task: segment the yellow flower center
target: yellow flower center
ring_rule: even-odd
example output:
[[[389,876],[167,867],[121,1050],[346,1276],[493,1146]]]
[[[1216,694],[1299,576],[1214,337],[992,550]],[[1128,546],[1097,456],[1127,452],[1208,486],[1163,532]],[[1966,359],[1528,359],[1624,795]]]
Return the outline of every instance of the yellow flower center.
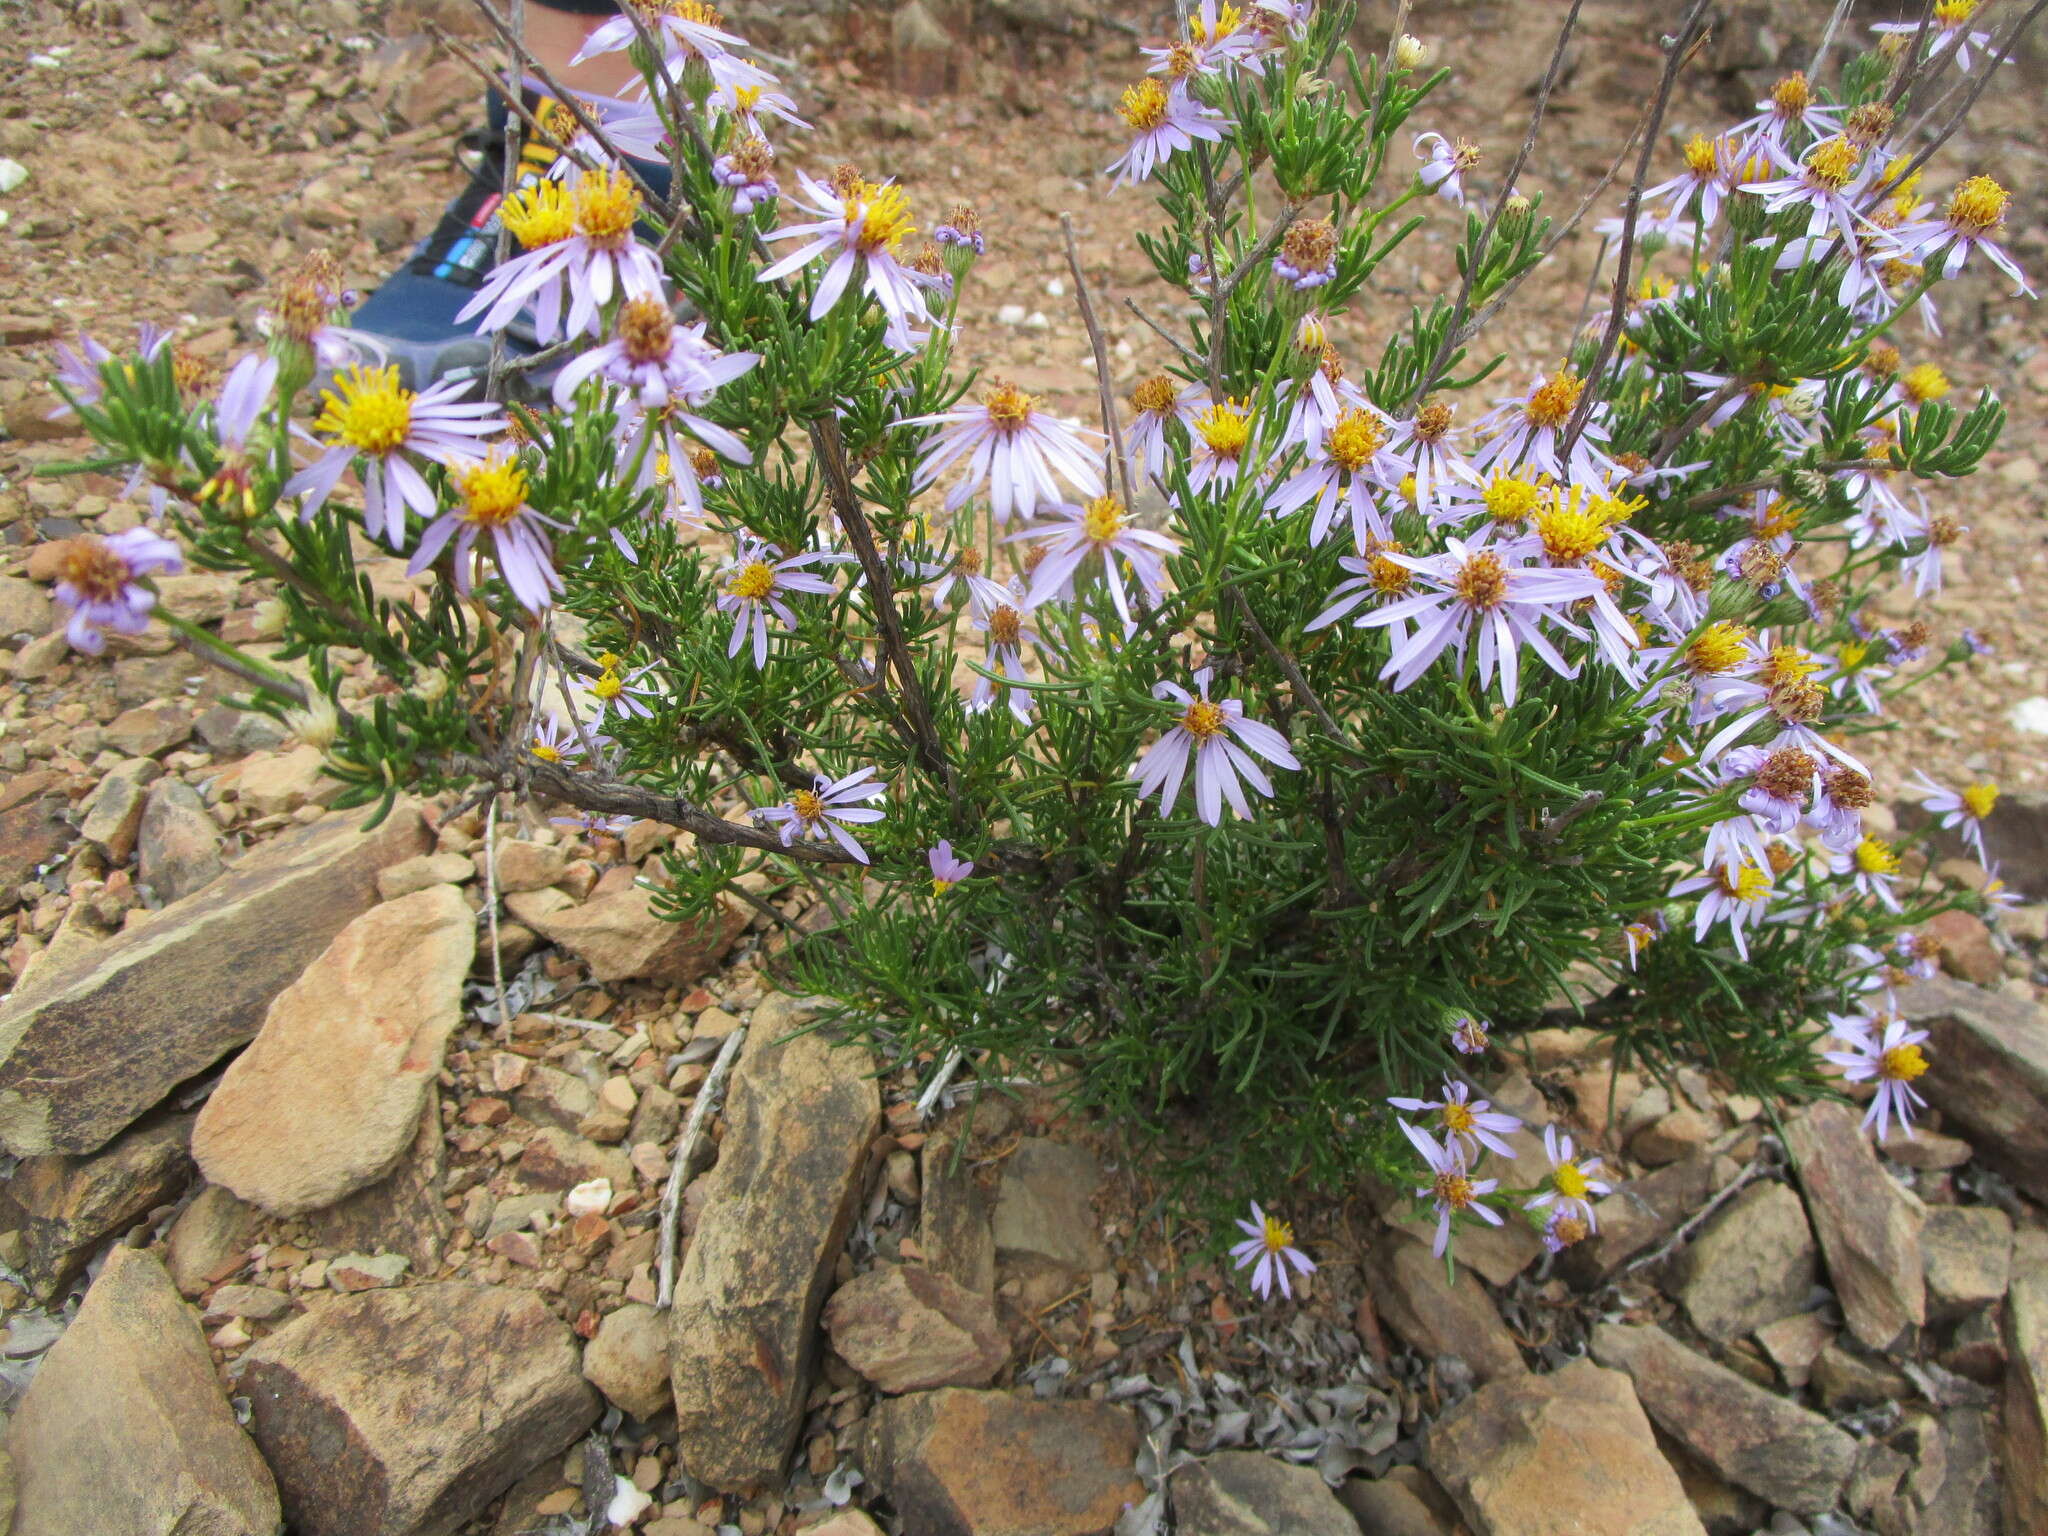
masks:
[[[1122,92],[1118,113],[1135,132],[1143,133],[1156,129],[1166,120],[1169,104],[1168,94],[1158,77],[1149,75]]]
[[[1541,498],[1541,488],[1530,480],[1508,473],[1497,473],[1483,490],[1483,501],[1488,512],[1496,522],[1518,526],[1530,517]]]
[[[1216,23],[1212,31],[1204,21],[1199,11],[1191,12],[1188,21],[1190,36],[1197,44],[1219,41],[1234,34],[1243,23],[1243,12],[1235,5],[1227,1],[1218,8]]]
[[[1012,606],[1005,604],[996,606],[989,619],[988,632],[991,645],[1000,648],[1015,648],[1020,642],[1022,621],[1019,612]]]
[[[755,85],[738,85],[732,89],[733,107],[734,113],[743,115],[754,111],[762,93],[762,87]]]
[[[1801,525],[1804,510],[1801,506],[1782,497],[1773,497],[1755,520],[1756,533],[1759,538],[1775,538],[1794,533]]]
[[[1028,422],[1035,408],[1036,398],[1007,383],[999,383],[983,393],[983,402],[990,422],[998,429],[1007,433],[1019,430]]]
[[[1950,226],[1966,233],[1984,235],[2002,225],[2011,195],[1991,177],[1976,174],[1962,182],[1951,195],[1946,214]]]
[[[1237,401],[1212,403],[1196,420],[1195,429],[1216,457],[1235,458],[1242,454],[1249,441],[1250,423],[1246,403]]]
[[[1564,368],[1550,378],[1533,393],[1524,408],[1526,418],[1531,425],[1541,429],[1560,429],[1569,421],[1578,404],[1584,388],[1584,381],[1569,369]]]
[[[124,559],[98,536],[83,535],[71,540],[60,563],[61,578],[89,601],[105,602],[114,600],[124,591],[130,579],[130,568]]]
[[[1355,473],[1372,459],[1386,439],[1386,427],[1378,417],[1370,413],[1353,408],[1343,412],[1329,433],[1328,452],[1330,459],[1348,473]]]
[[[1796,72],[1778,81],[1771,93],[1774,106],[1780,114],[1789,117],[1796,116],[1806,111],[1813,102],[1812,90],[1803,72]]]
[[[530,754],[538,760],[551,763],[558,763],[563,759],[559,750],[546,742],[536,739],[529,748]]]
[[[1731,878],[1724,865],[1715,872],[1722,893],[1745,903],[1753,904],[1763,901],[1772,891],[1772,880],[1764,870],[1753,862],[1745,862]]]
[[[497,528],[511,522],[524,504],[529,484],[524,469],[516,458],[493,457],[480,464],[458,467],[453,474],[465,504],[462,515],[465,520],[480,527]]]
[[[1475,1199],[1470,1178],[1461,1172],[1452,1171],[1438,1173],[1433,1180],[1433,1192],[1438,1200],[1453,1209],[1463,1209],[1471,1205]]]
[[[591,691],[601,702],[609,702],[623,693],[624,681],[620,674],[614,670],[606,669],[592,685]]]
[[[1870,649],[1867,643],[1860,641],[1851,641],[1843,644],[1838,650],[1838,658],[1845,671],[1852,671],[1859,669],[1868,658]]]
[[[1854,860],[1857,868],[1861,873],[1875,875],[1892,875],[1899,871],[1899,862],[1895,853],[1888,844],[1878,838],[1866,837],[1859,843],[1854,851]]]
[[[1950,381],[1939,367],[1930,363],[1923,363],[1905,371],[1899,378],[1901,391],[1911,403],[1918,404],[1944,397],[1951,389]]]
[[[1840,192],[1852,178],[1863,152],[1846,138],[1838,135],[1822,142],[1809,153],[1806,164],[1808,180],[1830,192]]]
[[[1389,558],[1386,552],[1402,553],[1402,546],[1395,542],[1375,547],[1367,553],[1368,575],[1376,592],[1383,596],[1396,596],[1406,593],[1412,585],[1413,571]]]
[[[1909,1082],[1918,1078],[1926,1072],[1928,1064],[1919,1044],[1905,1044],[1885,1050],[1880,1057],[1878,1067],[1880,1076],[1888,1081]]]
[[[593,245],[605,251],[620,251],[627,243],[640,212],[640,196],[630,177],[621,171],[603,169],[584,173],[577,179],[574,190],[575,214],[578,231]]]
[[[1610,521],[1604,514],[1609,508],[1604,499],[1586,502],[1582,488],[1574,486],[1568,492],[1552,491],[1549,504],[1535,517],[1535,527],[1548,559],[1555,564],[1575,564],[1605,545],[1610,535]]]
[[[894,184],[878,187],[863,182],[855,195],[847,197],[843,205],[844,214],[850,225],[857,226],[855,236],[857,249],[864,257],[882,253],[893,254],[902,240],[915,232],[906,195],[902,187]]]
[[[1447,434],[1453,424],[1455,413],[1454,407],[1438,401],[1431,401],[1423,406],[1414,417],[1414,433],[1418,440],[1427,443],[1437,443]]]
[[[1175,382],[1168,375],[1158,374],[1141,381],[1131,393],[1132,406],[1139,412],[1163,415],[1172,409],[1176,396]]]
[[[1468,608],[1489,612],[1504,600],[1507,592],[1507,574],[1503,564],[1494,552],[1482,550],[1469,558],[1459,572],[1454,589],[1456,597]]]
[[[1945,29],[1960,27],[1972,19],[1980,0],[1935,0],[1934,17],[1937,24]]]
[[[323,392],[323,410],[315,422],[315,428],[340,443],[372,456],[388,454],[403,445],[409,433],[411,405],[415,396],[399,382],[399,370],[395,364],[379,368],[357,366],[343,370],[335,379],[336,390]]]
[[[1754,634],[1744,626],[1727,621],[1715,621],[1687,646],[1686,664],[1694,673],[1704,675],[1719,675],[1733,670],[1748,658],[1748,648]]]
[[[1293,1230],[1290,1224],[1269,1215],[1263,1221],[1262,1243],[1266,1252],[1276,1254],[1292,1245],[1294,1238]]]
[[[1180,723],[1185,730],[1198,742],[1203,742],[1215,736],[1224,728],[1225,712],[1220,705],[1206,700],[1197,700],[1188,707]]]
[[[731,595],[746,601],[758,602],[766,598],[775,590],[775,571],[767,564],[757,560],[745,565],[731,580],[728,591]]]
[[[1090,501],[1085,508],[1082,530],[1087,538],[1098,543],[1106,542],[1116,537],[1123,527],[1122,507],[1114,496],[1106,495]]]
[[[1818,658],[1796,646],[1780,645],[1772,649],[1761,670],[1761,677],[1767,686],[1775,686],[1804,679],[1818,672],[1821,664]]]
[[[1999,796],[1999,790],[1995,783],[1985,782],[1968,785],[1959,793],[1964,806],[1972,818],[1982,821],[1992,813]]]
[[[1442,1107],[1440,1113],[1441,1122],[1447,1131],[1454,1133],[1469,1133],[1474,1129],[1475,1121],[1473,1113],[1465,1104],[1455,1101],[1448,1101]]]
[[[1703,178],[1715,174],[1718,168],[1718,144],[1696,133],[1688,142],[1682,152],[1687,169],[1695,176]]]
[[[948,891],[953,888],[956,882],[938,877],[933,877],[930,883],[934,896],[942,896]]]
[[[576,232],[576,212],[558,179],[543,179],[517,191],[499,206],[499,219],[525,249],[530,250],[554,244],[567,239]]]
[[[819,795],[809,790],[798,790],[792,795],[790,804],[797,817],[803,821],[814,822],[822,818],[825,809],[824,803]]]
[[[636,364],[659,362],[669,357],[673,344],[674,319],[666,303],[657,297],[640,295],[627,300],[620,311],[617,323],[617,335],[629,360]]]
[[[1589,1191],[1590,1186],[1587,1177],[1575,1161],[1568,1161],[1554,1168],[1551,1178],[1557,1193],[1572,1199],[1583,1199]]]

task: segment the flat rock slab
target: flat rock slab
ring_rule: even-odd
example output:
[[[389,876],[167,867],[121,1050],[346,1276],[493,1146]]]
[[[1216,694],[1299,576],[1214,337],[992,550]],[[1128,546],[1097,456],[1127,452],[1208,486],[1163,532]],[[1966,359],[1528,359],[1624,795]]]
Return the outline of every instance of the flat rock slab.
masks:
[[[1705,1536],[1705,1530],[1671,1464],[1663,1456],[1627,1374],[1580,1359],[1549,1375],[1522,1374],[1489,1384],[1446,1413],[1428,1432],[1424,1461],[1478,1536]]]
[[[519,906],[514,913],[529,926],[586,962],[594,978],[602,982],[641,979],[668,985],[689,986],[714,968],[746,925],[749,917],[720,898],[713,911],[678,922],[667,921],[656,912],[651,891],[634,886],[597,895],[583,904],[543,911],[541,904]]]
[[[744,1490],[778,1481],[799,1431],[810,1386],[819,1314],[860,1195],[868,1147],[880,1126],[880,1100],[870,1053],[860,1047],[837,1047],[817,1033],[786,1035],[798,1018],[779,994],[757,1007],[746,1050],[734,1070],[718,1164],[706,1178],[703,1212],[680,1266],[670,1321],[679,1460],[691,1473],[718,1490]]]
[[[1677,1262],[1677,1292],[1693,1325],[1705,1336],[1722,1343],[1801,1311],[1818,1276],[1818,1251],[1800,1196],[1785,1184],[1765,1180],[1743,1190],[1701,1229]]]
[[[1942,1113],[1945,1126],[1969,1138],[1981,1158],[2039,1201],[2048,1201],[2048,1012],[2036,1004],[1940,976],[1899,990],[1898,1001],[1903,1016],[1931,1033],[1928,1048],[1934,1066],[1915,1084]]]
[[[1786,1143],[1805,1194],[1808,1213],[1825,1257],[1827,1270],[1851,1333],[1874,1350],[1888,1350],[1908,1327],[1926,1322],[1925,1288],[1919,1234],[1925,1211],[1919,1200],[1885,1174],[1853,1111],[1837,1103],[1816,1103],[1786,1123]]]
[[[896,1393],[945,1386],[985,1386],[1010,1357],[1010,1343],[999,1323],[992,1298],[920,1265],[884,1264],[858,1276],[834,1292],[823,1314],[832,1344],[838,1354],[883,1392]]]
[[[1726,1480],[1780,1507],[1808,1515],[1832,1509],[1857,1461],[1857,1441],[1823,1417],[1746,1380],[1682,1344],[1658,1327],[1600,1324],[1592,1337],[1592,1355],[1598,1363],[1629,1373],[1641,1403],[1658,1425]]]
[[[1463,1359],[1481,1383],[1525,1372],[1528,1366],[1483,1286],[1472,1272],[1460,1266],[1453,1280],[1426,1243],[1396,1231],[1367,1247],[1365,1276],[1380,1317],[1409,1345],[1427,1356],[1453,1355]]]
[[[255,1041],[230,1066],[198,1117],[192,1153],[210,1181],[277,1215],[294,1216],[328,1206],[389,1174],[411,1144],[447,1041],[461,1018],[461,989],[474,955],[475,918],[454,886],[436,885],[372,908],[349,923],[299,977],[272,1001]]]
[[[1106,1536],[1126,1506],[1141,1501],[1145,1490],[1133,1471],[1140,1443],[1137,1420],[1122,1407],[1083,1401],[1044,1402],[1000,1392],[943,1389],[881,1401],[868,1422],[866,1467],[890,1499],[906,1530],[925,1536]]]
[[[1085,1148],[1045,1138],[1025,1138],[1004,1163],[993,1220],[994,1242],[998,1259],[1045,1263],[1083,1275],[1106,1267],[1108,1259],[1091,1202],[1103,1176],[1097,1158]]]
[[[177,1087],[254,1037],[272,1000],[356,917],[375,903],[374,875],[383,865],[424,850],[429,835],[416,809],[402,802],[376,830],[365,833],[361,816],[333,816],[255,850],[229,873],[47,975],[38,974],[33,990],[0,1007],[0,1145],[17,1155],[84,1154],[103,1146]]]
[[[1254,1451],[1225,1451],[1178,1469],[1168,1480],[1177,1536],[1359,1536],[1359,1524],[1312,1467],[1297,1466]]]
[[[2048,1531],[2048,1267],[2023,1267],[2015,1273],[2006,1304],[2004,1339],[2008,1360],[2005,1377],[2002,1460],[2006,1475],[2005,1504],[2007,1529],[2016,1532]]]
[[[7,1431],[7,1450],[19,1478],[13,1536],[200,1536],[274,1536],[281,1518],[277,1488],[258,1450],[238,1425],[218,1381],[198,1322],[153,1254],[117,1247],[90,1289],[75,1320],[44,1358]]]
[[[277,1479],[285,1514],[299,1536],[443,1536],[471,1518],[528,1470],[559,1453],[599,1414],[600,1402],[581,1375],[575,1337],[533,1291],[453,1281],[338,1297],[294,1320],[249,1350],[241,1359],[238,1390],[252,1405],[252,1431]]]
[[[58,1300],[85,1269],[92,1256],[108,1238],[134,1224],[154,1208],[174,1201],[193,1175],[187,1147],[194,1117],[154,1115],[91,1157],[42,1156],[23,1160],[5,1186],[0,1208],[10,1204],[20,1209],[26,1254],[22,1272],[33,1293],[46,1304]]]
[[[1687,1158],[1622,1184],[1595,1203],[1596,1233],[1568,1249],[1560,1258],[1560,1269],[1577,1285],[1589,1285],[1608,1277],[1633,1258],[1668,1238],[1688,1216],[1705,1204],[1715,1189],[1715,1158],[1705,1154]]]

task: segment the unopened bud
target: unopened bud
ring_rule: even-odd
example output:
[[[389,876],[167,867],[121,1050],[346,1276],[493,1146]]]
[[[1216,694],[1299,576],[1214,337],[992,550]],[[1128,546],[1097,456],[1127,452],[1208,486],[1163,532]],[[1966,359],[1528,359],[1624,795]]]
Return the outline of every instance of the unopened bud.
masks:
[[[1531,215],[1533,205],[1528,197],[1518,193],[1510,193],[1503,202],[1501,209],[1500,226],[1503,233],[1512,236],[1525,227]]]
[[[1422,68],[1431,62],[1435,52],[1431,46],[1413,35],[1403,33],[1395,45],[1394,56],[1397,67],[1410,71]]]
[[[339,733],[339,719],[334,703],[323,696],[313,696],[303,709],[288,712],[285,717],[286,728],[300,744],[324,751],[333,745]]]
[[[284,633],[288,610],[282,600],[274,598],[266,598],[256,604],[252,613],[252,626],[255,638],[262,640],[275,640]]]

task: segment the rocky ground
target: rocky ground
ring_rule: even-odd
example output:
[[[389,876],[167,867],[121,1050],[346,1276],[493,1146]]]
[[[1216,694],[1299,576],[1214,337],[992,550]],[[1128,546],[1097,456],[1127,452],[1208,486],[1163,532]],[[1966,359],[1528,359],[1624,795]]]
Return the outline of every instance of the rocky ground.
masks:
[[[140,519],[113,479],[33,477],[80,446],[43,420],[49,338],[175,319],[196,353],[219,360],[249,341],[267,275],[322,246],[367,286],[459,183],[448,152],[473,110],[472,78],[424,30],[471,28],[456,0],[219,4],[199,14],[90,5],[29,11],[0,75],[0,151],[29,173],[1,202],[11,264],[0,337],[0,966],[0,1143],[9,1153],[0,1205],[0,1383],[15,1530],[537,1536],[607,1529],[948,1533],[1396,1533],[2031,1533],[2048,1528],[2048,1020],[2038,1006],[2048,911],[2048,804],[2012,795],[1992,833],[2025,906],[2001,930],[1946,919],[1945,977],[1907,994],[1936,1035],[1927,1132],[1873,1152],[1840,1107],[1781,1115],[1693,1073],[1665,1085],[1614,1071],[1590,1035],[1559,1029],[1522,1040],[1486,1079],[1497,1104],[1600,1148],[1618,1176],[1595,1239],[1553,1263],[1527,1233],[1479,1234],[1449,1277],[1385,1190],[1287,1211],[1320,1268],[1291,1304],[1260,1305],[1156,1199],[1141,1161],[1039,1092],[963,1088],[920,1116],[928,1061],[892,1069],[792,1028],[805,1011],[768,982],[775,925],[735,911],[664,925],[635,883],[666,836],[650,823],[593,843],[529,815],[406,803],[366,836],[307,746],[219,702],[227,684],[157,636],[84,661],[49,632],[56,541]],[[936,42],[959,18],[916,0],[898,12],[735,14],[788,68],[820,128],[814,153],[895,171],[923,205],[980,202],[993,236],[965,321],[968,357],[1089,410],[1056,215],[1075,212],[1093,283],[1156,306],[1128,242],[1144,204],[1100,196],[1115,90],[1137,68],[1129,22],[1018,0],[989,5],[964,45]],[[1931,354],[1962,384],[1997,386],[2015,414],[2007,444],[1962,496],[1978,537],[1935,615],[2000,647],[1934,700],[1912,701],[1888,762],[2042,787],[2041,741],[2014,723],[2048,688],[2037,433],[2048,395],[2038,318],[1985,292]],[[1431,123],[1507,151],[1550,24],[1534,7],[1460,5],[1433,19],[1459,76]],[[1642,5],[1596,2],[1557,117],[1554,185],[1598,175],[1653,70]],[[1805,44],[1777,11],[1734,4],[1680,127],[1722,121]],[[2048,194],[2032,74],[1993,92],[1964,157],[1992,156],[2027,208]],[[253,642],[261,585],[197,574],[164,584],[178,611]],[[1591,255],[1576,250],[1503,344],[1538,358],[1560,345]],[[1449,265],[1440,237],[1389,269],[1389,310],[1355,317],[1354,356]],[[1146,330],[1109,304],[1119,378],[1157,364]],[[663,1194],[677,1188],[672,1297],[664,1294]],[[756,894],[798,920],[807,898],[765,884]],[[2021,260],[2048,269],[2037,226],[2019,234]]]

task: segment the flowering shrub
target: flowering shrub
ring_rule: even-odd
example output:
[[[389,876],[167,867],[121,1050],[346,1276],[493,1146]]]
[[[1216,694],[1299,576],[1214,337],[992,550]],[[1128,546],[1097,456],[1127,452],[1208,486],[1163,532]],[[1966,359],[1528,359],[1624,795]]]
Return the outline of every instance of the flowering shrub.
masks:
[[[850,168],[787,172],[768,130],[802,126],[736,37],[698,0],[649,0],[592,40],[631,51],[649,86],[645,106],[549,105],[530,128],[560,154],[503,209],[514,246],[469,308],[495,334],[527,312],[546,352],[413,392],[345,327],[350,295],[319,261],[283,281],[264,352],[240,360],[216,394],[154,337],[140,355],[73,354],[62,381],[105,455],[155,486],[193,562],[277,581],[282,659],[306,661],[311,690],[169,613],[185,640],[239,671],[263,711],[317,710],[353,802],[481,786],[575,806],[593,835],[645,816],[688,830],[659,889],[678,918],[728,892],[785,922],[764,892],[802,882],[821,904],[781,952],[790,985],[829,993],[893,1058],[1055,1079],[1122,1118],[1268,1183],[1371,1166],[1414,1186],[1440,1228],[1522,1207],[1557,1247],[1588,1229],[1599,1164],[1552,1136],[1549,1170],[1518,1175],[1502,1156],[1515,1120],[1472,1098],[1460,1065],[1553,1006],[1567,974],[1601,978],[1590,1014],[1628,1060],[1701,1062],[1755,1093],[1816,1091],[1827,1059],[1878,1085],[1877,1123],[1909,1115],[1926,1061],[1884,990],[1936,954],[1915,927],[1945,906],[1995,907],[1999,889],[1948,894],[1863,822],[1879,794],[1857,750],[1893,695],[1967,659],[1974,643],[1877,616],[1894,587],[1933,592],[1962,530],[1941,497],[1994,443],[2003,412],[1901,356],[1901,330],[1935,335],[1937,285],[1980,264],[2025,283],[2000,245],[2008,195],[1982,174],[1930,189],[1911,114],[2000,56],[1953,6],[1849,63],[1832,89],[1791,74],[1747,120],[1684,145],[1678,174],[1646,186],[1673,80],[1699,36],[1701,4],[1678,27],[1620,219],[1602,227],[1617,270],[1562,357],[1490,356],[1483,329],[1571,227],[1513,189],[1528,148],[1486,198],[1478,149],[1411,126],[1441,78],[1412,37],[1361,60],[1346,5],[1204,3],[1120,103],[1131,145],[1109,170],[1160,202],[1144,255],[1200,318],[1147,331],[1158,370],[1117,400],[1088,292],[1101,420],[1084,426],[1011,384],[954,367],[954,313],[986,237],[973,210],[955,207],[921,240],[906,189]],[[1456,289],[1409,312],[1372,358],[1339,353],[1347,309],[1427,218],[1458,229]],[[63,588],[80,645],[146,621],[148,574],[175,556],[160,538],[86,546]],[[1241,1253],[1266,1287],[1307,1263],[1256,1206]],[[1922,784],[1931,811],[1977,842],[1995,790]],[[381,593],[360,564],[379,547],[435,578],[416,602]],[[655,200],[626,154],[668,159],[675,197]],[[348,680],[342,658],[368,657],[382,682]],[[523,379],[529,404],[487,404]]]

